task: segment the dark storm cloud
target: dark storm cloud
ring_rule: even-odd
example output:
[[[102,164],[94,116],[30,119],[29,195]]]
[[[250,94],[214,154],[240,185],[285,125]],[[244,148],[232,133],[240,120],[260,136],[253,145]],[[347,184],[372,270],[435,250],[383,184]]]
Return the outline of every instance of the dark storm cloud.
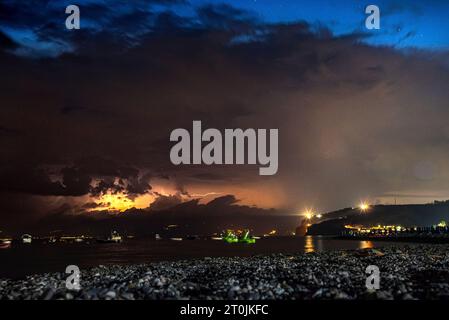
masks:
[[[97,195],[108,192],[125,192],[129,197],[150,192],[150,178],[165,176],[175,181],[177,191],[188,197],[190,185],[199,185],[212,191],[219,186],[242,192],[261,189],[259,198],[291,210],[298,210],[306,206],[329,210],[350,205],[365,197],[376,198],[386,194],[449,191],[449,173],[447,169],[449,130],[446,120],[449,116],[449,81],[447,53],[400,52],[388,47],[372,47],[360,42],[364,35],[333,36],[330,30],[313,31],[307,23],[283,24],[265,24],[238,10],[225,6],[208,6],[198,10],[197,15],[190,20],[169,12],[145,11],[150,23],[140,33],[135,30],[131,20],[144,21],[140,7],[120,14],[107,13],[100,22],[112,28],[88,28],[65,35],[51,26],[37,31],[42,39],[67,42],[74,49],[52,58],[38,59],[34,56],[17,56],[10,49],[0,53],[0,68],[6,76],[0,80],[0,127],[17,134],[0,134],[0,154],[1,192],[34,195]],[[275,177],[259,177],[254,166],[173,166],[169,160],[169,134],[175,128],[191,128],[192,120],[201,120],[205,127],[224,128],[278,128],[280,133],[279,171]],[[154,206],[173,200],[161,198]],[[226,203],[232,207],[235,200],[228,197]],[[421,179],[423,163],[425,168],[425,179]],[[121,23],[130,34],[120,31]],[[185,203],[186,208],[199,203]],[[278,199],[279,192],[286,197]]]
[[[208,5],[198,8],[198,17],[202,24],[206,26],[210,29],[227,30],[229,31],[240,32],[252,30],[257,19],[255,15],[253,15],[248,12],[237,9],[229,5],[223,4],[216,5]]]
[[[108,177],[101,179],[90,191],[93,196],[99,196],[108,192],[108,191],[114,194],[122,193],[125,189],[124,184],[120,179],[117,183],[114,177]]]
[[[154,202],[150,203],[149,210],[156,211],[164,210],[175,206],[182,203],[182,199],[179,194],[165,196],[156,192],[154,194],[157,196]]]
[[[81,159],[76,166],[64,167],[59,170],[55,169],[51,170],[35,167],[29,167],[11,166],[3,168],[0,172],[0,192],[50,196],[78,196],[89,195],[98,196],[110,192],[114,194],[120,193],[124,193],[131,198],[147,193],[151,188],[149,182],[151,175],[147,173],[140,176],[139,170],[133,167],[119,166],[112,161],[108,161],[100,158]]]
[[[149,184],[150,178],[153,176],[149,173],[146,173],[148,174],[145,174],[141,177],[136,177],[128,178],[128,182],[127,186],[126,191],[130,198],[133,198],[139,195],[145,194],[146,193],[151,190],[152,186]]]
[[[9,37],[4,33],[0,31],[0,49],[13,49],[17,47],[17,43],[16,43]]]
[[[207,204],[210,207],[215,207],[228,206],[236,204],[238,201],[235,197],[234,195],[226,195],[217,198],[211,201]]]
[[[23,28],[37,28],[55,23],[65,17],[65,9],[68,5],[75,4],[71,1],[61,1],[37,0],[24,1],[19,4],[14,0],[5,0],[0,3],[0,21],[5,25]],[[97,1],[82,0],[75,2],[83,11],[83,15],[89,20],[109,23],[103,27],[107,27],[117,19],[124,27],[133,18],[140,17],[136,14],[146,12],[151,13],[153,5],[166,5],[185,4],[187,1],[179,0],[135,0],[131,2],[124,0]],[[129,17],[129,19],[123,19],[123,17]]]
[[[0,30],[7,32],[21,44],[17,48],[12,48],[14,53],[29,57],[54,57],[68,52],[79,51],[91,47],[95,43],[101,43],[101,47],[110,53],[114,50],[119,50],[116,44],[120,43],[122,48],[135,45],[140,35],[149,31],[154,24],[154,19],[159,17],[152,12],[155,5],[169,8],[173,5],[185,4],[185,1],[168,0],[132,1],[117,0],[107,1],[79,1],[75,4],[80,8],[82,19],[82,29],[76,33],[68,31],[65,27],[65,20],[68,15],[64,12],[67,6],[73,4],[71,1],[52,1],[36,0],[23,2],[19,4],[15,1],[5,0],[0,5]]]
[[[2,173],[0,175],[0,191],[6,193],[25,193],[39,195],[69,195],[61,183],[52,181],[44,170],[34,168],[18,167],[11,167],[7,168],[4,168]]]

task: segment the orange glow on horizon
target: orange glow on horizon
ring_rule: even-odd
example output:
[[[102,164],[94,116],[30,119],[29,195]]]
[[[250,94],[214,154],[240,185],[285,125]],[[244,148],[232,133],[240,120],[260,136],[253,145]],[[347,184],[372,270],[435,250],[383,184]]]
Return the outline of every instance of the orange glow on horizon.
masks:
[[[225,185],[219,184],[202,186],[204,185],[188,184],[183,186],[185,190],[189,190],[187,195],[180,192],[178,187],[171,181],[167,181],[163,179],[154,179],[153,186],[150,193],[141,195],[133,199],[129,199],[126,194],[122,193],[114,194],[109,192],[97,197],[86,197],[83,202],[96,203],[96,207],[92,207],[86,210],[92,212],[108,211],[119,213],[133,208],[142,209],[147,209],[160,196],[177,196],[183,201],[189,201],[193,199],[200,199],[199,203],[202,204],[208,203],[218,197],[229,195],[231,194],[235,196],[239,205],[256,206],[260,208],[275,208],[282,204],[285,199],[283,195],[282,190],[270,184],[256,188],[252,185],[231,185]]]
[[[130,209],[134,208],[141,209],[148,207],[150,200],[148,195],[138,197],[134,199],[130,199],[124,194],[115,194],[107,193],[109,194],[104,194],[99,197],[94,201],[97,205],[97,207],[89,209],[89,211],[102,211],[123,212]]]

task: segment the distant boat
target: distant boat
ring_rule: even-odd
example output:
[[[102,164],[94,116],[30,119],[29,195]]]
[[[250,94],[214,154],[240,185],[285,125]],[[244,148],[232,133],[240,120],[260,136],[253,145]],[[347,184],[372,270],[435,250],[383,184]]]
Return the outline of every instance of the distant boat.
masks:
[[[48,243],[51,244],[58,242],[56,241],[58,240],[54,237],[50,237],[48,240]]]
[[[253,236],[250,235],[249,230],[247,230],[239,237],[238,242],[240,243],[253,244],[257,241],[256,240]]]
[[[236,234],[231,230],[227,230],[225,234],[222,238],[225,242],[230,243],[236,243],[238,242],[238,238]]]
[[[11,246],[11,240],[0,240],[0,249],[10,248]]]
[[[28,234],[24,234],[23,236],[22,234],[21,240],[22,238],[22,243],[27,244],[31,244],[32,240],[32,236]]]
[[[162,239],[160,235],[158,234],[159,233],[155,234],[155,240],[161,240]]]
[[[74,242],[75,242],[79,243],[84,241],[84,238],[80,237],[76,237],[74,240]]]
[[[174,237],[172,238],[170,238],[170,240],[177,241],[182,241],[183,239],[184,238]]]
[[[97,239],[97,242],[102,243],[118,243],[122,242],[122,237],[116,231],[112,231],[110,237],[109,237],[105,239]]]

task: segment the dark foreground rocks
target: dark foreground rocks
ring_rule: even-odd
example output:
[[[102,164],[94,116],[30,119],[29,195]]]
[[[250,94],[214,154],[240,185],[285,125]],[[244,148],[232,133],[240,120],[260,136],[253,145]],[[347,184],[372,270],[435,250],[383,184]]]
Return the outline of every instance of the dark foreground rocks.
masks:
[[[68,275],[59,273],[28,276],[25,280],[0,280],[0,299],[188,299],[449,299],[449,245],[412,245],[407,246],[349,251],[333,251],[306,254],[257,256],[246,258],[208,258],[194,260],[123,266],[103,266],[81,271],[81,291],[66,290],[65,281]],[[380,270],[380,290],[369,291],[366,287],[366,269],[367,265],[377,265]]]

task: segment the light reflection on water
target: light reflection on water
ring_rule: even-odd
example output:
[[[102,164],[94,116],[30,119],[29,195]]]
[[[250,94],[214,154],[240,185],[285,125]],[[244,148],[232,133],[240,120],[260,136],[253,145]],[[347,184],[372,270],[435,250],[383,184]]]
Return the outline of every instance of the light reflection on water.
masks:
[[[305,236],[305,242],[304,249],[305,253],[307,253],[314,252],[315,250],[314,246],[313,237],[311,236]]]
[[[360,241],[359,245],[359,249],[370,249],[374,247],[374,245],[372,241]]]
[[[323,239],[319,236],[305,236],[304,239],[304,251],[305,253],[318,252],[323,251]],[[359,240],[357,249],[369,249],[374,248],[375,244],[371,241],[360,241]]]

